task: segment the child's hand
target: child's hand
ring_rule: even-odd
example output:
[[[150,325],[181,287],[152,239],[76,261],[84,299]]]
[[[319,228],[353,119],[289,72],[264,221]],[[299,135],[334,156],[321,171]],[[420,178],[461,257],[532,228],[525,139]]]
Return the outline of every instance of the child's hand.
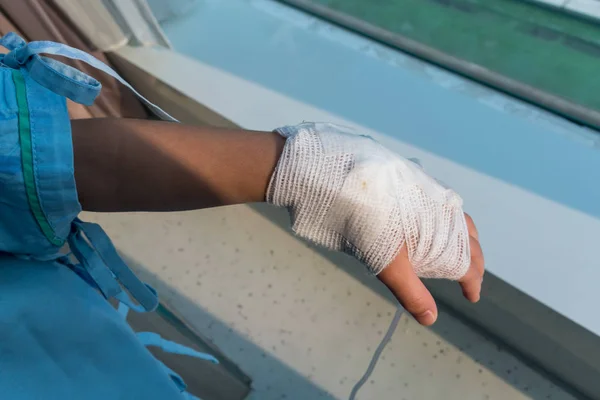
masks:
[[[434,323],[437,317],[437,309],[436,304],[432,296],[415,272],[408,258],[406,247],[404,247],[394,261],[377,276],[393,293],[407,311],[411,313],[418,322],[424,325],[430,325]],[[465,214],[470,238],[471,264],[466,274],[459,281],[465,298],[474,303],[478,301],[480,297],[481,286],[484,273],[484,259],[478,239],[478,232],[470,216]]]
[[[296,234],[332,250],[343,251],[363,262],[370,272],[376,275],[391,289],[402,304],[424,325],[432,324],[437,316],[435,302],[419,278],[441,278],[459,281],[466,298],[474,302],[479,299],[483,269],[483,258],[476,229],[470,217],[462,212],[463,201],[458,194],[427,174],[419,164],[400,156],[369,137],[356,133],[350,128],[324,123],[304,123],[299,125],[280,128],[276,131],[286,139],[283,151],[270,183],[266,197],[268,202],[288,208]]]

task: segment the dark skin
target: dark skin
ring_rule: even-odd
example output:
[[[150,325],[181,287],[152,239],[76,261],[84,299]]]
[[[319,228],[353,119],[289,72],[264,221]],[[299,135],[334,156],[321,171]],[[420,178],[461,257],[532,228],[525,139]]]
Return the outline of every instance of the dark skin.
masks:
[[[181,211],[245,203],[264,202],[267,185],[284,146],[284,139],[274,133],[204,127],[196,127],[158,121],[118,119],[87,119],[72,121],[75,161],[75,175],[80,201],[85,210],[101,212],[142,211]],[[414,272],[404,247],[394,261],[377,276],[392,292],[402,305],[422,325],[432,325],[437,318],[437,308],[433,297]],[[484,269],[484,261],[477,230],[471,218],[465,214],[470,236],[471,264],[467,273],[459,282],[465,298],[472,302],[479,300]]]

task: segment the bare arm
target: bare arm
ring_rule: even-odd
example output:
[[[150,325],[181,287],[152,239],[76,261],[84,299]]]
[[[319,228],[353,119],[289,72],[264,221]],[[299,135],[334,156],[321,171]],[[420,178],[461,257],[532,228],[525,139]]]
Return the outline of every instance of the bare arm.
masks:
[[[168,211],[204,208],[222,205],[264,201],[268,184],[284,146],[284,139],[274,133],[195,127],[163,122],[120,119],[90,119],[72,121],[75,159],[75,173],[79,199],[86,211]],[[407,310],[422,324],[431,325],[438,316],[434,299],[415,273],[407,255],[406,245],[399,254],[377,277],[390,289]],[[474,302],[478,301],[483,273],[483,258],[475,227],[468,215],[472,262],[469,271],[460,281],[465,297]]]
[[[86,211],[171,211],[204,208],[223,205],[263,201],[268,183],[284,144],[284,139],[273,133],[198,127],[155,121],[123,119],[87,119],[72,121],[75,161],[75,174],[80,202]]]

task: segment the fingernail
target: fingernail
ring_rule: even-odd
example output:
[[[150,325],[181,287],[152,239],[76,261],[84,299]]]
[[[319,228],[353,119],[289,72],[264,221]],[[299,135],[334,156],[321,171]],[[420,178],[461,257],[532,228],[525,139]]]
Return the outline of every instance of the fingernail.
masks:
[[[428,310],[426,312],[416,315],[415,317],[418,321],[419,322],[424,325],[431,325],[436,321],[436,317],[432,311]]]

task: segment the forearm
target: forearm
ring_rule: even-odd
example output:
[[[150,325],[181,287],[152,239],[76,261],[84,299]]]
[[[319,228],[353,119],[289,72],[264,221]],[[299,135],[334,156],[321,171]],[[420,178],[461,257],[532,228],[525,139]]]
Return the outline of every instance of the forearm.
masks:
[[[75,161],[75,174],[79,198],[85,211],[166,211],[194,209],[233,204],[264,201],[266,189],[284,144],[284,139],[273,133],[197,127],[154,121],[119,119],[89,119],[72,121]]]
[[[428,325],[434,322],[437,314],[435,302],[418,277],[459,279],[465,296],[472,301],[478,301],[484,271],[483,258],[474,224],[463,215],[461,198],[454,192],[442,186],[413,162],[398,156],[370,139],[347,128],[330,124],[304,123],[294,127],[281,127],[274,133],[192,127],[170,123],[117,119],[73,121],[75,172],[80,202],[87,211],[164,211],[193,209],[232,204],[263,201],[288,208],[295,231],[299,236],[332,250],[344,251],[359,259],[389,287],[406,309],[422,323]],[[274,184],[265,200],[267,187],[274,173]]]

